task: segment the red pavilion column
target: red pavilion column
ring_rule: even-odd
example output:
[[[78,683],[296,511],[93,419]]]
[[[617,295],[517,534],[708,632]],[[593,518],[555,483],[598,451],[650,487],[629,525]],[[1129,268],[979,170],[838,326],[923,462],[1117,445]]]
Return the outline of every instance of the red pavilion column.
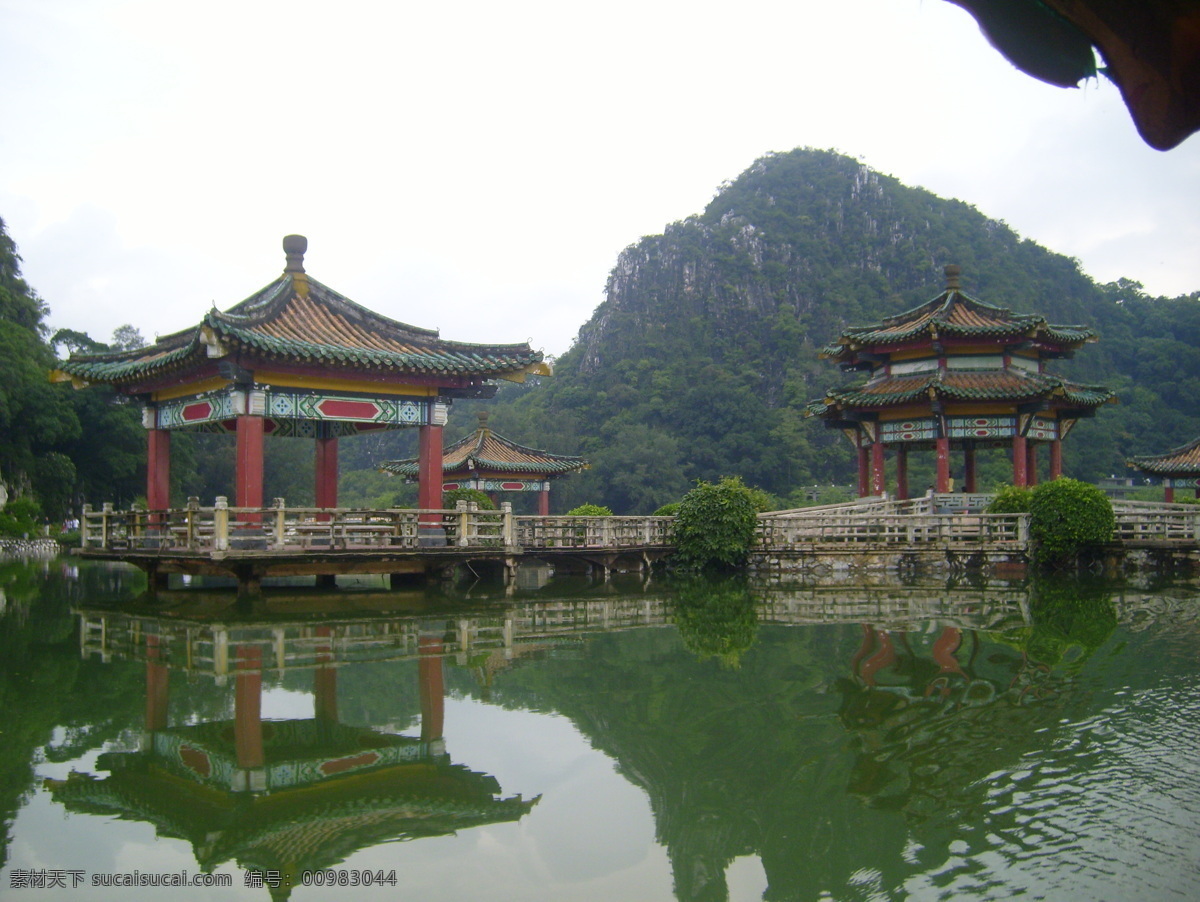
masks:
[[[977,481],[976,450],[973,444],[969,444],[964,449],[964,491],[967,493],[975,493],[977,490]]]
[[[550,496],[549,483],[547,482],[545,487],[539,493],[538,510],[539,516],[545,517],[550,515]]]
[[[338,718],[337,709],[337,670],[333,664],[332,645],[328,641],[316,647],[315,652],[316,667],[314,673],[314,712],[316,719],[328,722],[336,722]],[[329,639],[333,633],[329,626],[321,626],[316,629],[316,635]]]
[[[441,510],[443,503],[442,493],[443,481],[443,451],[442,432],[445,419],[444,413],[438,414],[439,405],[431,403],[428,423],[419,427],[418,446],[418,508],[422,510]],[[423,515],[419,523],[422,528],[441,528],[440,515]]]
[[[1027,451],[1026,455],[1027,475],[1027,485],[1031,487],[1036,486],[1038,482],[1037,463],[1037,444],[1027,440]]]
[[[420,635],[418,641],[418,664],[419,694],[421,714],[421,740],[427,742],[442,739],[444,724],[444,704],[443,643],[440,636],[428,635]]]
[[[1056,438],[1051,442],[1050,449],[1049,478],[1052,481],[1062,477],[1062,444],[1061,439]]]
[[[1025,437],[1019,434],[1013,437],[1013,486],[1024,487],[1028,485],[1027,460],[1027,443]]]
[[[1170,484],[1168,480],[1164,480],[1164,501],[1167,503],[1174,503],[1174,487]]]
[[[170,504],[169,497],[170,475],[170,432],[164,429],[152,428],[147,431],[148,446],[147,451],[147,508],[152,511],[168,509]]]
[[[318,508],[336,508],[338,491],[338,437],[321,436],[316,439],[315,470],[315,503]]]
[[[239,768],[256,768],[264,765],[263,734],[261,717],[262,661],[262,647],[257,645],[240,645],[236,647],[237,669],[235,691],[235,714],[234,733],[236,754]]]
[[[264,449],[265,421],[262,416],[244,414],[237,417],[236,432],[236,506],[244,508],[261,508],[263,504]]]
[[[897,499],[901,500],[905,500],[909,498],[908,474],[907,461],[907,447],[902,444],[897,446],[896,451],[897,487]]]
[[[147,634],[145,638],[147,659],[146,664],[146,697],[145,730],[151,732],[167,729],[168,724],[169,672],[167,667],[161,660],[158,634]]]
[[[870,494],[869,481],[869,472],[868,449],[862,442],[862,437],[860,432],[857,438],[858,443],[857,450],[858,492],[858,497],[865,497]]]
[[[936,439],[936,479],[935,488],[938,493],[944,493],[949,491],[950,479],[950,437],[943,436]]]
[[[871,495],[882,496],[886,491],[885,454],[885,448],[882,442],[876,440],[871,447]]]

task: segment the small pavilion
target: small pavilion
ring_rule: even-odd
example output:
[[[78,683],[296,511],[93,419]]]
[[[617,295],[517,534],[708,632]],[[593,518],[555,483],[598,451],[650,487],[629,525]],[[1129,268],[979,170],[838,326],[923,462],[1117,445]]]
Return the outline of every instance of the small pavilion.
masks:
[[[909,498],[908,454],[915,450],[936,452],[936,492],[951,491],[951,451],[959,451],[964,457],[964,491],[976,492],[976,451],[981,448],[1012,447],[1013,485],[1026,486],[1035,484],[1037,448],[1048,446],[1050,479],[1062,474],[1062,441],[1079,418],[1091,417],[1100,405],[1116,400],[1113,392],[1102,386],[1076,384],[1048,372],[1047,362],[1069,357],[1083,344],[1096,341],[1096,332],[1087,326],[1052,325],[1038,314],[1020,314],[976,300],[960,290],[958,266],[945,266],[946,290],[929,302],[876,324],[846,328],[835,342],[821,351],[822,358],[836,360],[844,371],[865,371],[865,382],[829,392],[824,399],[810,402],[806,414],[823,418],[827,427],[841,429],[857,448],[859,496],[885,494],[885,453],[895,452],[898,498]]]
[[[458,489],[475,489],[492,495],[497,492],[539,492],[539,515],[549,516],[550,480],[586,469],[591,465],[582,457],[561,455],[520,445],[497,434],[487,425],[488,413],[481,410],[478,415],[478,429],[446,448],[442,458],[443,492]],[[387,461],[378,468],[384,472],[405,477],[410,480],[419,479],[420,459]]]
[[[1179,488],[1190,488],[1194,490],[1195,497],[1200,498],[1200,437],[1189,443],[1161,454],[1134,457],[1126,463],[1129,467],[1160,478],[1164,489],[1164,500],[1168,503],[1174,502],[1174,489]]]
[[[437,331],[399,323],[361,306],[308,275],[303,264],[308,240],[295,234],[282,240],[287,262],[280,277],[223,313],[214,308],[196,325],[137,350],[72,356],[50,375],[54,381],[70,381],[78,388],[99,382],[143,403],[148,444],[147,499],[150,511],[169,509],[170,436],[176,430],[236,433],[236,507],[253,509],[263,507],[263,437],[299,437],[316,441],[316,505],[325,508],[337,507],[338,438],[372,430],[414,427],[419,430],[419,508],[428,510],[441,508],[442,430],[453,398],[491,397],[495,390],[488,380],[524,381],[527,374],[550,374],[541,354],[525,344],[486,345],[442,340]]]

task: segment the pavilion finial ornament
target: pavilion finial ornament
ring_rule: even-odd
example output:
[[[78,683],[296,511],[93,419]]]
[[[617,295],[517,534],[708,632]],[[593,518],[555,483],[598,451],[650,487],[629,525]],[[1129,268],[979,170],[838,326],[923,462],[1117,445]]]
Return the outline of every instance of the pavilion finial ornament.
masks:
[[[306,273],[303,264],[308,243],[306,236],[293,234],[284,237],[282,244],[286,257],[285,273]]]
[[[960,266],[953,264],[947,264],[944,268],[944,273],[946,280],[946,290],[960,290],[960,277],[961,271]]]

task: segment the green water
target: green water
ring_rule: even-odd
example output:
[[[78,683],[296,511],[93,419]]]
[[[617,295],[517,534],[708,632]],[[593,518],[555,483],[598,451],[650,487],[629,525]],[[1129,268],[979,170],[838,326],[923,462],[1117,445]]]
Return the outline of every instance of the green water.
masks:
[[[226,594],[189,589],[147,598],[138,573],[59,560],[42,565],[0,564],[0,724],[0,808],[5,822],[0,889],[2,899],[238,899],[739,900],[1011,898],[1144,900],[1200,898],[1200,589],[1062,585],[875,585],[609,584],[537,579],[514,591],[476,585],[453,591],[390,593],[366,583],[330,593],[278,588],[257,605],[240,607]],[[115,880],[208,879],[210,873],[229,886],[107,886]]]

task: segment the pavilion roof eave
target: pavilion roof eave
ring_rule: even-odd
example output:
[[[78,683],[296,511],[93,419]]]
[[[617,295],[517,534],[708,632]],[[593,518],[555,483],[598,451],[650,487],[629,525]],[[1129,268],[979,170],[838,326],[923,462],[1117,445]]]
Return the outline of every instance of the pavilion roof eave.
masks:
[[[1011,371],[940,371],[917,376],[886,377],[868,382],[860,386],[828,392],[825,398],[812,401],[806,409],[806,416],[831,416],[831,410],[887,411],[915,403],[949,402],[962,403],[1025,403],[1040,399],[1062,406],[1090,409],[1116,401],[1115,393],[1105,387],[1072,383],[1049,374],[1015,373]],[[994,384],[986,384],[989,376]]]
[[[126,391],[130,385],[151,383],[169,374],[194,371],[210,359],[238,359],[243,368],[249,363],[268,366],[311,365],[337,373],[373,374],[393,378],[427,377],[453,386],[488,379],[524,380],[528,375],[549,375],[551,370],[542,353],[526,344],[479,344],[442,340],[436,330],[417,328],[370,311],[307,275],[302,267],[286,271],[282,276],[224,312],[211,308],[198,325],[160,338],[152,345],[136,350],[74,356],[60,363],[51,378],[82,383],[107,383]]]
[[[971,297],[956,287],[948,287],[943,293],[930,301],[874,324],[844,329],[838,339],[821,350],[820,357],[836,359],[863,351],[883,353],[936,340],[942,341],[985,340],[993,342],[1007,338],[1014,340],[1034,340],[1070,348],[1096,339],[1096,332],[1087,326],[1050,324],[1039,314],[1016,314],[1007,308],[996,307]]]
[[[1186,444],[1157,455],[1145,455],[1133,457],[1127,460],[1127,466],[1155,475],[1171,475],[1192,473],[1200,475],[1200,437]]]

